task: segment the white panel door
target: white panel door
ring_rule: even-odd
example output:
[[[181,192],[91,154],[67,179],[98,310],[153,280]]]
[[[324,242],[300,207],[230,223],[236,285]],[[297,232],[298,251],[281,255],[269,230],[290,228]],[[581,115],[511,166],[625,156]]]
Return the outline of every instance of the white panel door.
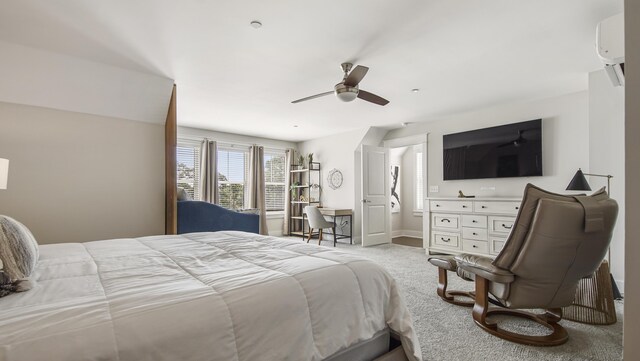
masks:
[[[362,185],[361,189],[362,215],[362,246],[368,246],[386,243],[391,243],[390,190],[389,178],[390,174],[389,152],[388,148],[377,147],[362,145],[361,153],[362,157],[361,162]]]

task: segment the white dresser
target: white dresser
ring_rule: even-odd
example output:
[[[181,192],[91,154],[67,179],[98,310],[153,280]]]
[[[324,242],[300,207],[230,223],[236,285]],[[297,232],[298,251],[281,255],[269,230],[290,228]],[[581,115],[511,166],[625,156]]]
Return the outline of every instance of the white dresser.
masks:
[[[429,239],[427,253],[445,253],[449,254],[468,253],[494,257],[501,251],[507,237],[513,226],[521,202],[520,198],[428,198],[426,203],[425,216],[424,239]]]

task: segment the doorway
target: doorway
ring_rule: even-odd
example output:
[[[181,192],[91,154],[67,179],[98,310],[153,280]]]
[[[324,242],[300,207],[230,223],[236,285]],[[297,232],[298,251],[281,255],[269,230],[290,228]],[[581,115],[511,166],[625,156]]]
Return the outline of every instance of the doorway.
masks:
[[[423,143],[419,144],[392,147],[389,151],[390,171],[389,179],[391,191],[390,201],[391,209],[391,229],[392,243],[407,246],[423,248],[423,212],[422,208],[424,195],[424,147]]]

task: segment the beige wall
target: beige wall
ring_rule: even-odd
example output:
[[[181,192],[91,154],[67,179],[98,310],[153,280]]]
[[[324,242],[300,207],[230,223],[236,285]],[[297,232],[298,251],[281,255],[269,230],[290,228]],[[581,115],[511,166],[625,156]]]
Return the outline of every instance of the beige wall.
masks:
[[[640,160],[638,156],[640,152],[640,143],[638,139],[640,132],[640,46],[640,24],[637,20],[640,13],[640,1],[627,1],[625,3],[625,63],[626,79],[625,96],[626,100],[625,111],[625,152],[626,202],[625,283],[624,344],[624,352],[623,359],[628,360],[637,360],[640,354],[640,345],[637,341],[640,336],[640,308],[636,307],[640,304],[640,263],[638,259],[640,255],[640,227],[638,223],[640,218]]]
[[[8,103],[0,103],[0,157],[10,159],[8,190],[0,191],[0,214],[6,214],[24,223],[31,229],[39,243],[78,242],[101,239],[162,234],[164,229],[164,126],[160,125]]]

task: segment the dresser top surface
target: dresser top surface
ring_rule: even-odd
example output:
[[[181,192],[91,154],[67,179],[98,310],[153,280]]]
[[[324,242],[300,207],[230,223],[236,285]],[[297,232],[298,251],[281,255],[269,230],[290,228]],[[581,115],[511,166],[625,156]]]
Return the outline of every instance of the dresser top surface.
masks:
[[[448,201],[508,201],[521,202],[523,198],[513,197],[481,197],[469,198],[447,197],[429,197],[425,199],[429,201],[435,200]]]

